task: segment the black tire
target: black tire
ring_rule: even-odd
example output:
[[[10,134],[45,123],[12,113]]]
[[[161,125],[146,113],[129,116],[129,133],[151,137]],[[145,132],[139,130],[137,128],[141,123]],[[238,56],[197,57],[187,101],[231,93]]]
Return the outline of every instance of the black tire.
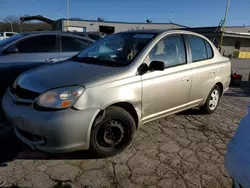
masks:
[[[124,109],[120,107],[112,106],[105,110],[105,115],[103,118],[97,117],[94,122],[92,127],[90,141],[90,149],[93,153],[99,157],[108,157],[113,156],[123,151],[128,148],[132,141],[136,130],[136,125],[134,120],[132,116]],[[117,142],[112,144],[111,142]],[[119,137],[120,135],[120,139],[118,139]]]
[[[221,93],[220,89],[218,85],[215,85],[210,92],[207,98],[206,103],[202,106],[200,108],[201,112],[205,114],[210,114],[214,112],[217,108],[220,100],[221,94]],[[209,102],[212,97],[211,94],[212,96],[212,94],[216,89],[219,94],[218,99],[218,101],[215,107],[216,108],[211,108],[210,104],[209,103]]]

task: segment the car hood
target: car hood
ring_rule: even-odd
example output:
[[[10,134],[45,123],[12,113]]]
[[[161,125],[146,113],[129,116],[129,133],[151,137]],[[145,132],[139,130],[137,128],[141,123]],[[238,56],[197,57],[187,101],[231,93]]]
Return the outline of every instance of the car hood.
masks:
[[[87,81],[89,81],[107,74],[109,74],[121,68],[119,67],[113,67],[101,65],[81,63],[73,61],[64,61],[66,62],[55,63],[57,64],[43,66],[23,73],[22,75],[17,78],[16,84],[21,86],[21,88],[41,93],[47,90],[60,87],[68,86],[72,85],[83,84]]]

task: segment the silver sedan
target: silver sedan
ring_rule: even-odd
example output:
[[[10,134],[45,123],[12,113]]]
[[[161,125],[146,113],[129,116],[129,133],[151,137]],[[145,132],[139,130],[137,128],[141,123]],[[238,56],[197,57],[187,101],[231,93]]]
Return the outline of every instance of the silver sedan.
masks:
[[[99,156],[112,156],[126,149],[132,141],[136,130],[143,124],[165,116],[198,106],[205,113],[213,113],[216,109],[223,94],[228,89],[231,71],[231,64],[228,58],[222,56],[211,42],[203,36],[192,32],[173,30],[164,31],[158,30],[145,30],[118,33],[108,36],[98,41],[70,59],[55,65],[43,67],[23,73],[8,90],[3,99],[3,109],[8,119],[14,124],[17,137],[30,146],[48,152],[64,152],[90,149]]]

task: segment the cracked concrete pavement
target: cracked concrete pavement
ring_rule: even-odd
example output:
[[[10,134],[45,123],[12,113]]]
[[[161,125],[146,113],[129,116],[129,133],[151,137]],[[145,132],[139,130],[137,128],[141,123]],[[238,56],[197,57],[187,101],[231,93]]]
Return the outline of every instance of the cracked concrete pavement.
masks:
[[[71,187],[75,188],[86,187],[115,187],[128,188],[132,187],[195,188],[231,188],[232,184],[231,180],[224,167],[224,155],[226,151],[226,145],[233,135],[241,119],[245,114],[247,109],[247,105],[250,101],[250,89],[231,89],[222,99],[216,112],[211,115],[201,115],[198,110],[193,109],[182,113],[157,120],[146,124],[138,131],[133,143],[129,149],[117,156],[105,159],[91,159],[86,152],[76,153],[68,156],[58,155],[55,156],[38,152],[33,152],[23,146],[13,137],[10,126],[0,126],[0,132],[2,131],[0,147],[0,158],[2,162],[0,166],[0,187],[10,187],[14,185],[21,187]]]

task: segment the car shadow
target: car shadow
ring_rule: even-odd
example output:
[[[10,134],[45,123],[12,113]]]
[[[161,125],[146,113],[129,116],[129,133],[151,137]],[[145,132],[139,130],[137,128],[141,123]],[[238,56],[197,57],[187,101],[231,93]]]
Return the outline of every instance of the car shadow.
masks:
[[[194,109],[189,109],[176,114],[177,115],[205,115],[201,112],[202,111],[197,108],[192,108]]]
[[[236,86],[230,85],[230,89],[224,94],[225,96],[238,97],[249,97],[250,95],[250,82],[246,81],[242,81],[240,85]]]
[[[54,180],[56,179],[53,180],[55,183],[56,184],[49,188],[72,188],[72,184],[71,186],[70,183],[72,181],[68,180]],[[1,182],[0,180],[0,187],[3,188],[23,188],[25,187],[20,187],[20,186],[16,184],[12,184],[11,186],[5,186],[3,185],[7,182]],[[85,186],[83,187],[90,188],[89,186]]]

